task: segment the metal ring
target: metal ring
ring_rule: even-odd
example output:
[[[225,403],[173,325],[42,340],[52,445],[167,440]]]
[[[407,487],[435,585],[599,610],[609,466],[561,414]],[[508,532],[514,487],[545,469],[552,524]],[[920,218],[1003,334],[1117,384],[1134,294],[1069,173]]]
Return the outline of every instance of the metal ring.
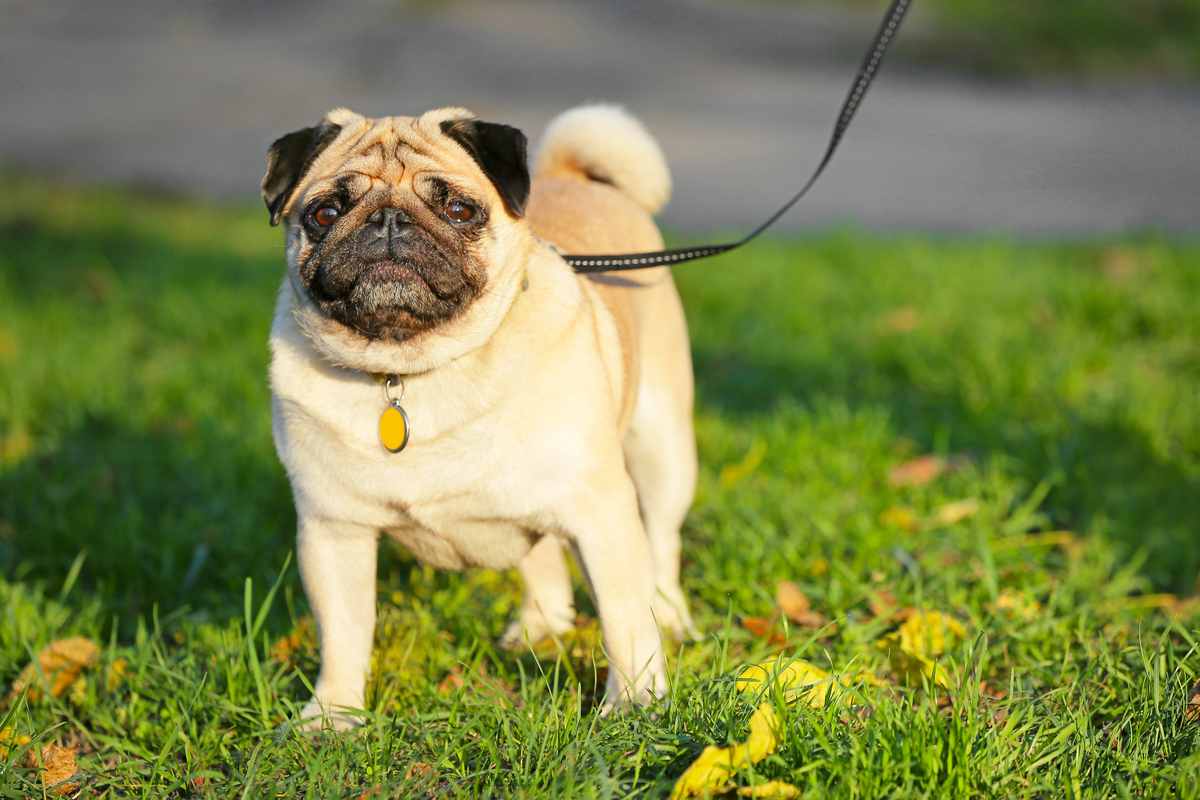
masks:
[[[389,404],[398,404],[403,400],[405,392],[405,385],[402,376],[397,376],[400,386],[400,397],[393,400],[389,390],[392,383],[392,376],[388,375],[383,384],[383,388],[385,397]]]

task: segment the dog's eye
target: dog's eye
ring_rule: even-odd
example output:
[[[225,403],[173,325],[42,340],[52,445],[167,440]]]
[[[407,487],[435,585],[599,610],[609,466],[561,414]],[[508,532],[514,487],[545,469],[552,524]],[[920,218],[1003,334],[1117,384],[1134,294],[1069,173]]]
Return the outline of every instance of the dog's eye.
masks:
[[[473,218],[476,212],[474,208],[469,204],[461,201],[453,201],[448,203],[445,209],[446,216],[455,222],[464,223]]]
[[[337,209],[332,207],[323,207],[315,211],[312,217],[315,223],[322,227],[329,227],[337,220],[339,213]]]

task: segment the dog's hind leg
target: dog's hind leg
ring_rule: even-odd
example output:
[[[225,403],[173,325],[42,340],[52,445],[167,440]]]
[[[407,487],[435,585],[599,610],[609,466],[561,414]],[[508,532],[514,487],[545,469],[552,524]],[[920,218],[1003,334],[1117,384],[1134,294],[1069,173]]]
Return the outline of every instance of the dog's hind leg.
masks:
[[[623,446],[626,468],[636,487],[640,511],[652,556],[656,591],[654,610],[660,629],[677,637],[698,638],[680,583],[681,526],[694,499],[698,469],[693,418],[694,391],[690,347],[682,306],[669,273],[665,271],[633,296],[639,307],[640,366],[637,398]]]
[[[575,616],[571,580],[562,544],[556,537],[547,535],[542,537],[519,563],[518,569],[524,584],[524,599],[518,618],[511,623],[499,640],[499,644],[507,649],[517,649],[525,645],[527,639],[531,644],[551,635],[562,635],[574,626]]]
[[[683,420],[672,414],[662,414],[656,406],[667,400],[656,397],[644,386],[624,446],[627,468],[637,488],[640,510],[652,557],[656,592],[653,608],[659,628],[677,638],[698,638],[680,583],[681,526],[694,498],[697,471],[695,444],[690,412]]]

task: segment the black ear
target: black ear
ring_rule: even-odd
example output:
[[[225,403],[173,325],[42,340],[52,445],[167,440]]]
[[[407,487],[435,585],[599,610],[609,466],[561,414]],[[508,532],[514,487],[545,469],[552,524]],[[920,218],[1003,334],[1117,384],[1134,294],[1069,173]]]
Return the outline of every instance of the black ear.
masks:
[[[313,161],[339,134],[342,127],[324,120],[319,126],[306,128],[286,135],[275,141],[269,149],[268,167],[262,182],[262,194],[271,216],[271,225],[275,227],[280,221],[283,209]]]
[[[475,161],[493,184],[510,213],[518,217],[523,217],[530,189],[530,178],[526,159],[527,139],[520,130],[506,125],[466,119],[442,121],[441,126],[443,133],[459,143]]]

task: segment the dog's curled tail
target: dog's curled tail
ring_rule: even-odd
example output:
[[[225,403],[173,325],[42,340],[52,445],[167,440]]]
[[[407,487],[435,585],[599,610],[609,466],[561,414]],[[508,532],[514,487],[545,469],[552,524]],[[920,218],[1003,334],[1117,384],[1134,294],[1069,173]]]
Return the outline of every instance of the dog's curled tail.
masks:
[[[539,178],[567,178],[596,181],[613,185],[650,214],[655,214],[665,205],[671,194],[671,179],[665,158],[657,142],[639,121],[619,106],[596,104],[576,107],[560,114],[549,123],[539,145],[533,175]]]

